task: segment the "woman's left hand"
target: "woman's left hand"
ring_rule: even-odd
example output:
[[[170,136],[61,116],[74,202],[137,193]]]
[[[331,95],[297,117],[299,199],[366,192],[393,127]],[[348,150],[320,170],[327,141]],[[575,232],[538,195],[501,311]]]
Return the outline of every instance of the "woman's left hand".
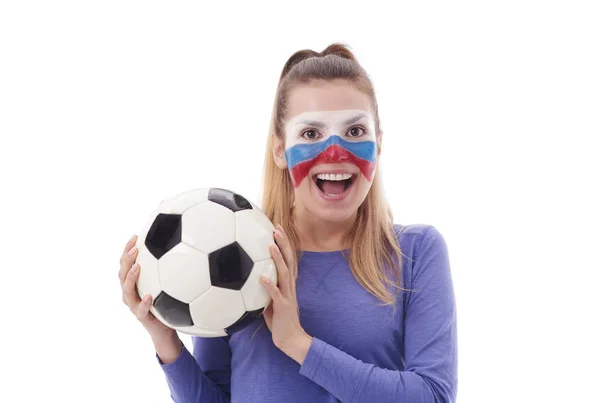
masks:
[[[276,266],[278,275],[278,285],[274,284],[263,275],[261,279],[262,283],[272,299],[272,301],[263,313],[267,326],[271,332],[274,345],[301,364],[310,346],[312,339],[304,330],[300,323],[296,293],[295,274],[298,269],[294,266],[290,267],[293,263],[293,252],[288,239],[282,228],[279,224],[274,234],[276,243],[271,245],[271,254]]]

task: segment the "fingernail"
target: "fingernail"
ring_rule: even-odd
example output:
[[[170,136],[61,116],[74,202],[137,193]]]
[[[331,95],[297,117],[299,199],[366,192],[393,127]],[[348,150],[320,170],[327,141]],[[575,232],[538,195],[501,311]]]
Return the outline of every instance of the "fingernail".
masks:
[[[282,233],[278,228],[275,232],[275,236],[281,239],[282,237]]]
[[[132,256],[134,255],[136,251],[136,247],[135,246],[131,248],[128,253],[131,257]]]
[[[139,267],[140,267],[138,263],[135,263],[132,269],[135,274],[139,269]]]

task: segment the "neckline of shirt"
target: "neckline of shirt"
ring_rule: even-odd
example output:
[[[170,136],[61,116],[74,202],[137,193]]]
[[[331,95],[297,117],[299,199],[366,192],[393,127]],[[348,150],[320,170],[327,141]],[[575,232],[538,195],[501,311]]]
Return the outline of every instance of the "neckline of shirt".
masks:
[[[300,260],[305,261],[309,261],[313,262],[320,261],[330,261],[328,260],[343,258],[344,254],[348,255],[350,249],[342,249],[344,250],[326,251],[311,251],[303,250],[299,251]]]

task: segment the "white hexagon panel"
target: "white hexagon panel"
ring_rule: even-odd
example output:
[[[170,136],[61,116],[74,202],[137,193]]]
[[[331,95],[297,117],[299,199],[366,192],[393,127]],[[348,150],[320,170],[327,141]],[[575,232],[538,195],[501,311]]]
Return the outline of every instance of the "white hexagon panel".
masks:
[[[161,286],[159,278],[158,263],[154,256],[152,256],[144,244],[137,244],[138,254],[136,261],[140,266],[140,273],[136,284],[138,293],[141,299],[142,298],[149,293],[153,299],[161,292]]]
[[[277,274],[276,267],[272,259],[266,259],[255,263],[251,273],[240,291],[247,311],[253,311],[267,306],[271,299],[268,293],[260,281],[261,275],[264,275],[272,281],[272,283],[277,284]]]
[[[212,287],[199,297],[190,303],[190,311],[193,322],[196,326],[209,329],[222,330],[228,327],[241,317],[246,311],[244,303],[240,291],[227,289],[216,287]]]
[[[198,326],[184,326],[177,329],[177,330],[190,335],[200,337],[219,337],[228,336],[224,329],[216,330],[212,329],[208,329],[202,328]]]
[[[179,243],[158,260],[158,267],[161,289],[174,298],[185,303],[189,303],[207,291],[211,286],[211,282],[208,259],[207,255],[183,243]]]
[[[235,238],[235,217],[233,212],[219,204],[209,201],[194,206],[188,209],[182,216],[182,241],[196,249],[207,254],[213,251],[223,247],[233,242]]]
[[[203,189],[195,189],[179,193],[173,196],[167,198],[161,202],[157,209],[158,213],[169,214],[183,214],[188,209],[193,206],[204,202],[208,200],[209,189],[201,188]]]
[[[253,209],[242,210],[235,213],[236,223],[236,240],[242,247],[254,262],[270,258],[271,256],[269,249],[269,245],[274,242],[273,234],[275,227],[262,211],[253,205]]]
[[[153,223],[156,217],[160,214],[182,214],[189,208],[197,204],[207,201],[208,197],[209,189],[195,189],[189,191],[183,192],[165,199],[157,207],[149,216],[144,227],[142,229],[138,238],[138,247],[145,242],[145,237],[150,227]]]

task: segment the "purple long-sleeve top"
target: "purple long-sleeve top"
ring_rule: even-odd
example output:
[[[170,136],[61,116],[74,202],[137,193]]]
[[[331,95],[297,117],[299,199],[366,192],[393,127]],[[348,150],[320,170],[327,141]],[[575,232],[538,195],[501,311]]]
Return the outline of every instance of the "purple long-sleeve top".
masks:
[[[193,338],[193,353],[184,346],[179,357],[172,363],[164,364],[157,358],[167,380],[172,399],[177,403],[223,402],[298,403],[340,402],[359,403],[419,403],[454,402],[457,394],[457,342],[455,301],[447,245],[441,233],[432,225],[414,224],[395,228],[403,255],[403,287],[408,290],[399,295],[394,310],[391,305],[385,306],[358,283],[341,251],[327,252],[304,252],[298,264],[297,294],[301,324],[313,340],[302,366],[275,347],[268,329],[262,319],[233,335],[217,338]]]

